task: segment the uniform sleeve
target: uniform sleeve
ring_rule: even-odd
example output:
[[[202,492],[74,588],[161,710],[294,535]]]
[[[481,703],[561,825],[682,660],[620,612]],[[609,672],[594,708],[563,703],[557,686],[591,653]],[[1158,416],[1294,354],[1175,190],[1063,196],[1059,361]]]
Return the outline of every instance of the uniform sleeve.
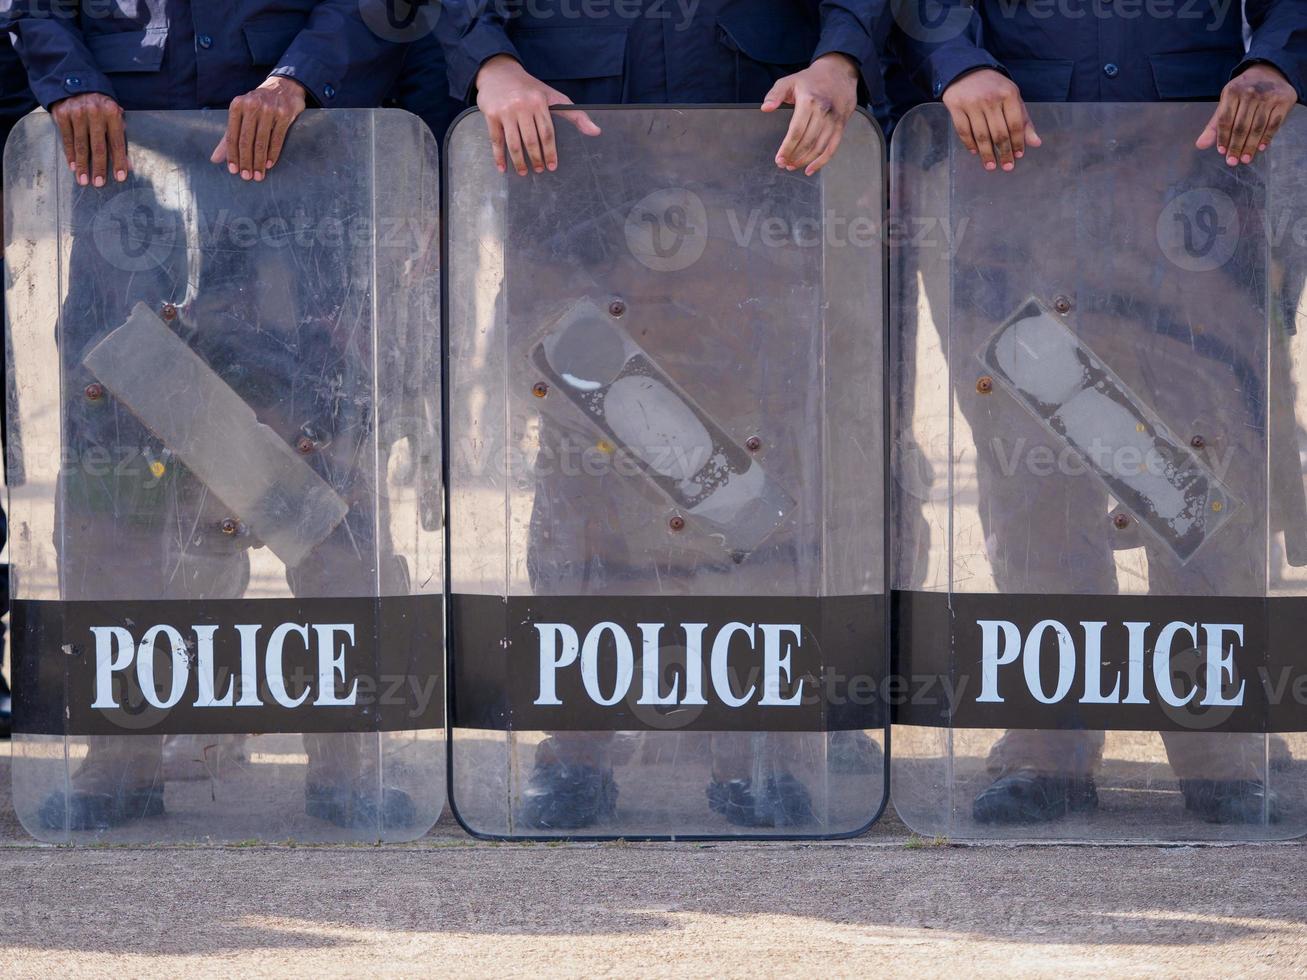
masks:
[[[304,86],[312,98],[321,107],[373,107],[379,105],[392,86],[402,63],[407,32],[404,27],[406,21],[393,17],[390,7],[396,0],[320,0],[310,15],[308,22],[291,43],[270,75],[291,78]],[[418,9],[412,16],[420,18],[424,14]]]
[[[953,81],[970,72],[980,69],[992,69],[1008,74],[1001,64],[982,45],[980,19],[970,0],[893,0],[895,26],[890,43],[908,75],[921,90],[938,99]]]
[[[833,53],[845,54],[857,64],[866,90],[874,102],[883,85],[880,54],[889,32],[889,0],[821,0],[818,6],[820,21],[820,35],[812,60]]]
[[[21,62],[5,34],[0,31],[0,148],[2,148],[10,132],[20,119],[37,105],[29,90],[27,79]]]
[[[25,69],[31,91],[39,103],[47,109],[55,102],[74,95],[95,92],[117,98],[107,75],[100,71],[85,42],[78,24],[79,5],[52,4],[47,0],[13,0],[7,13],[0,15],[11,37],[14,48]]]
[[[1269,63],[1281,71],[1296,89],[1300,102],[1307,102],[1307,4],[1300,0],[1246,0],[1245,12],[1251,32],[1251,40],[1246,58],[1234,71],[1235,76],[1257,62]]]
[[[505,54],[521,60],[508,35],[507,22],[513,7],[512,2],[488,3],[483,0],[446,0],[436,29],[446,58],[450,94],[456,99],[469,103],[475,102],[474,86],[477,73],[485,62],[496,55]]]

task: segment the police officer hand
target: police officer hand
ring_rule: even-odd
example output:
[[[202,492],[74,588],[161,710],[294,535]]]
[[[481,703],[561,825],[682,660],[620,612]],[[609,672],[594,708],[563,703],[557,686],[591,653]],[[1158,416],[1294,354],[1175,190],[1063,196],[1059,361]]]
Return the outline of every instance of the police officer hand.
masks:
[[[783,104],[795,105],[795,109],[786,135],[775,158],[777,166],[792,171],[804,166],[806,175],[810,176],[822,168],[833,156],[841,141],[848,120],[856,107],[859,70],[854,61],[846,55],[833,53],[818,58],[809,68],[778,80],[765,97],[761,107],[763,112],[773,112]]]
[[[113,98],[99,93],[85,93],[60,100],[51,106],[50,112],[60,132],[67,161],[81,187],[93,183],[98,188],[106,184],[108,164],[111,160],[115,179],[120,182],[125,181],[129,167],[122,108]]]
[[[1264,62],[1251,66],[1228,83],[1223,90],[1217,109],[1196,143],[1197,149],[1206,150],[1215,145],[1230,166],[1252,163],[1257,153],[1265,150],[1297,101],[1297,93],[1293,86],[1277,68]]]
[[[1014,170],[1016,160],[1023,157],[1026,146],[1039,147],[1042,142],[1033,125],[1019,90],[1015,83],[999,71],[991,69],[980,69],[966,74],[955,80],[944,92],[941,100],[950,113],[955,129],[971,154],[980,156],[987,170],[995,171],[1000,165],[1004,171]]]
[[[227,162],[230,174],[239,174],[243,180],[261,181],[279,159],[289,128],[306,107],[306,90],[301,84],[286,77],[275,76],[267,79],[256,89],[233,100],[230,106],[226,133],[213,152],[210,162],[217,163]]]
[[[536,173],[557,168],[555,135],[550,106],[574,104],[567,96],[530,75],[517,60],[507,55],[498,55],[489,59],[481,66],[476,77],[477,105],[487,122],[497,168],[502,173],[506,172],[505,147],[518,174],[527,175],[527,159]],[[584,111],[574,110],[558,113],[585,135],[596,136],[602,131]]]

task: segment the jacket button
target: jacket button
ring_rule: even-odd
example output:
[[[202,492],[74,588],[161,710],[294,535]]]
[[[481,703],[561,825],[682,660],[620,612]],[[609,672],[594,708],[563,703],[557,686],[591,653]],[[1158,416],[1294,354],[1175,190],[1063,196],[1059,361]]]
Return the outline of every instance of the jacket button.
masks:
[[[213,44],[213,40],[211,36],[206,34],[201,34],[197,39],[198,43],[202,49],[207,49],[211,48]]]
[[[82,80],[76,76],[67,76],[64,81],[64,86],[67,91],[76,91],[82,87]]]
[[[336,90],[334,86],[329,83],[324,85],[323,92],[326,99],[333,99],[336,94]]]
[[[1109,78],[1114,78],[1118,76],[1120,71],[1119,67],[1114,63],[1108,63],[1103,67],[1104,74]]]

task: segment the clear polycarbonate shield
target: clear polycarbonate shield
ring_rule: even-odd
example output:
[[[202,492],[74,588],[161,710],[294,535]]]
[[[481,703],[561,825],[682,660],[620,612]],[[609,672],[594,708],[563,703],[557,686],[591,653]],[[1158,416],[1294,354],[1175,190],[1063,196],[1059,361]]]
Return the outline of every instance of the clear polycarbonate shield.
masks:
[[[773,163],[789,119],[742,108],[627,108],[591,110],[602,136],[584,136],[560,118],[558,170],[522,177],[496,172],[483,118],[469,114],[453,129],[448,148],[447,253],[451,631],[452,803],[467,827],[484,835],[650,836],[835,835],[859,831],[879,813],[885,792],[883,717],[878,698],[885,658],[882,141],[872,121],[857,114],[833,163],[812,178]]]
[[[1307,118],[1297,109],[1268,153],[1237,169],[1193,145],[1213,112],[1210,105],[1032,105],[1043,146],[1029,149],[1012,173],[988,172],[960,143],[942,106],[918,108],[896,130],[893,148],[893,555],[896,673],[894,800],[901,817],[918,832],[965,838],[1236,840],[1291,837],[1307,831],[1307,681],[1298,648],[1307,596],[1307,507],[1301,459],[1307,396],[1298,385],[1304,359],[1307,271]]]
[[[14,714],[13,797],[22,824],[39,839],[65,842],[406,839],[424,834],[442,811],[445,780],[439,358],[438,168],[435,142],[417,118],[398,111],[310,111],[296,121],[281,159],[263,182],[243,181],[209,159],[225,130],[225,113],[132,112],[125,117],[132,171],[126,182],[80,188],[66,165],[57,129],[43,112],[26,118],[10,137],[5,158]]]

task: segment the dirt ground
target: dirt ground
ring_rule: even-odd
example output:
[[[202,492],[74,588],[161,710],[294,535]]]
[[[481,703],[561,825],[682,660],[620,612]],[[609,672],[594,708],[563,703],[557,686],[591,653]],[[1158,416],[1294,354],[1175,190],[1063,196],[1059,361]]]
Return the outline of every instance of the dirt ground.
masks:
[[[413,844],[386,846],[49,847],[30,842],[12,818],[7,770],[0,773],[0,871],[11,899],[0,910],[0,968],[7,977],[143,975],[316,976],[327,974],[503,976],[956,976],[959,972],[1009,977],[1119,973],[1147,976],[1301,975],[1307,966],[1307,846],[1297,843],[1230,846],[1058,846],[1027,844],[960,846],[915,837],[890,813],[866,835],[846,843],[508,844],[472,840],[446,815],[429,836]]]

